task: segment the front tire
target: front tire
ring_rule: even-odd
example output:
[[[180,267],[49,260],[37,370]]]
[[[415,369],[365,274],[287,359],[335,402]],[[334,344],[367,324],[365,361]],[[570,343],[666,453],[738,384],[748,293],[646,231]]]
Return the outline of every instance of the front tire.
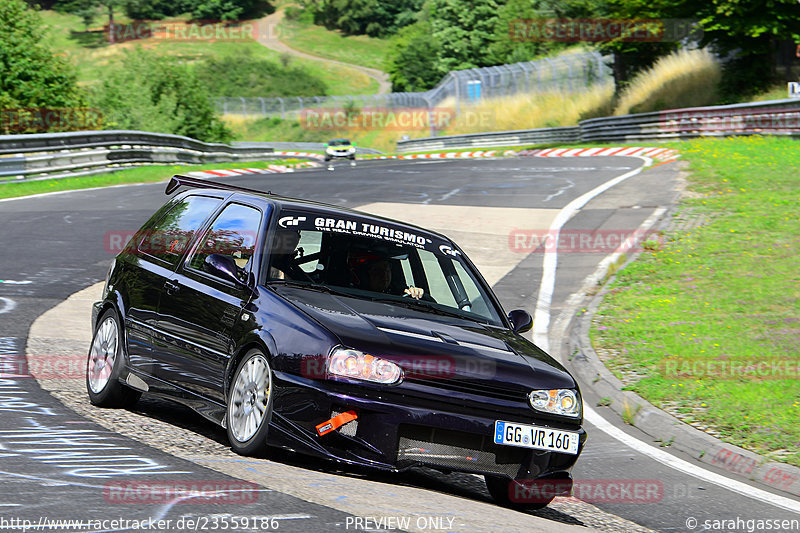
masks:
[[[87,392],[91,403],[99,407],[116,408],[125,408],[133,406],[141,396],[141,392],[132,389],[122,384],[119,379],[124,366],[122,329],[117,314],[113,309],[109,309],[101,316],[92,341],[87,362],[86,373],[86,380]]]
[[[272,373],[267,357],[258,350],[250,350],[237,367],[230,389],[227,411],[227,431],[230,444],[235,452],[242,455],[252,455],[264,451],[269,423],[272,412]]]

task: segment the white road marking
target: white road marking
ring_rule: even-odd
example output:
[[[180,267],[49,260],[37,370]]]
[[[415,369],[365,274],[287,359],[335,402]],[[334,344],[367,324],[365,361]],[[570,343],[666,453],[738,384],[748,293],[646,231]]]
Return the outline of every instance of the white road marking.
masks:
[[[749,485],[704,469],[697,465],[676,457],[662,450],[647,444],[617,428],[607,421],[598,413],[590,407],[584,405],[584,419],[602,431],[623,444],[673,469],[696,478],[706,481],[750,498],[793,512],[800,513],[800,502]]]
[[[592,408],[584,404],[584,419],[606,434],[630,448],[664,465],[680,472],[727,489],[744,496],[793,512],[800,513],[800,502],[749,485],[731,478],[712,472],[648,444],[626,433],[613,425]],[[557,265],[556,252],[545,255],[543,276],[534,321],[535,325],[543,319],[549,325],[551,303]],[[572,216],[578,210],[596,196],[628,178],[641,172],[644,166],[613,179],[585,194],[564,207],[551,224],[551,232],[557,232]],[[538,326],[534,335],[535,343],[547,351],[549,346],[546,326],[542,332]],[[619,250],[605,259],[587,282],[594,282],[608,264],[619,257]],[[664,211],[659,209],[645,221],[640,229],[651,227]],[[652,162],[648,158],[637,156],[644,160],[647,167]],[[544,299],[541,293],[546,290]]]
[[[21,281],[9,280],[0,280],[0,284],[19,285],[25,285],[33,283],[32,281],[28,280]]]
[[[456,188],[447,193],[440,198],[440,201],[444,201],[448,199],[461,191],[461,189],[460,188]]]
[[[544,202],[548,202],[554,198],[563,194],[567,190],[574,187],[575,183],[571,180],[567,179],[568,184],[563,187],[559,188],[557,192],[548,195]]]
[[[0,309],[0,314],[4,314],[13,311],[16,307],[16,302],[8,298],[0,297],[0,303],[4,304]]]
[[[534,317],[534,332],[533,337],[534,343],[545,351],[549,351],[549,343],[548,334],[550,322],[550,308],[554,291],[558,257],[557,246],[560,229],[571,219],[574,214],[595,197],[617,184],[641,172],[644,168],[652,163],[651,159],[641,156],[634,156],[642,159],[643,165],[631,171],[610,180],[604,183],[572,201],[560,211],[551,224],[549,234],[553,236],[556,244],[552,252],[543,254],[543,270]]]

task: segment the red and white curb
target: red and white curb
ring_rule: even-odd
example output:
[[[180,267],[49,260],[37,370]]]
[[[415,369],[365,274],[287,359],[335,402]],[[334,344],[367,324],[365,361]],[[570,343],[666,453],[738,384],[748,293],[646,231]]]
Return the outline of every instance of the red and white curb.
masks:
[[[280,165],[271,165],[266,168],[253,168],[231,169],[219,169],[200,171],[195,171],[186,173],[187,176],[204,179],[211,179],[221,177],[227,177],[241,175],[279,173],[294,172],[293,168]]]
[[[275,155],[288,156],[292,156],[308,158],[324,161],[324,156],[320,154],[316,153],[303,152],[283,151],[276,151],[272,153]]]
[[[399,156],[400,159],[450,159],[471,158],[494,157],[498,155],[498,151],[491,150],[493,151],[481,151],[459,152],[436,153],[428,154],[415,154]],[[505,151],[501,155],[513,155],[516,153],[512,151]]]
[[[418,154],[414,154],[394,156],[362,156],[362,159],[378,160],[389,159],[450,159],[473,158],[507,156],[511,156],[516,155],[516,152],[510,150],[500,153],[495,150],[490,151],[468,151],[440,153]]]
[[[658,160],[664,163],[673,161],[679,157],[679,152],[673,149],[649,147],[596,147],[594,148],[563,148],[545,149],[527,150],[519,152],[518,156],[537,157],[585,157],[608,156],[643,156]]]

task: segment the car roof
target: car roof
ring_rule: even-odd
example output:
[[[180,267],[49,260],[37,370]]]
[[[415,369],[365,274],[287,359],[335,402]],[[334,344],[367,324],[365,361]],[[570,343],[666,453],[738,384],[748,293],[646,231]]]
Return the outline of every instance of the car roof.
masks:
[[[409,223],[349,208],[310,200],[287,197],[272,194],[268,192],[260,192],[228,191],[216,189],[193,188],[175,197],[176,198],[194,194],[214,195],[229,200],[244,199],[271,204],[279,210],[288,209],[311,209],[324,214],[334,215],[349,214],[410,229],[423,232],[448,242],[453,243],[450,238],[436,231]]]

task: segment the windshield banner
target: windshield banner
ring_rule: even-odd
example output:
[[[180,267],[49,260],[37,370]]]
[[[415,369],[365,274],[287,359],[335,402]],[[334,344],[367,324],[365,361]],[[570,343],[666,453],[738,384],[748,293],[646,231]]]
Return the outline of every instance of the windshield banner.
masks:
[[[278,230],[317,231],[339,233],[376,239],[402,245],[408,245],[429,251],[435,254],[452,258],[458,258],[462,253],[450,242],[431,234],[425,233],[418,229],[395,225],[383,221],[355,216],[342,216],[338,214],[320,213],[301,211],[282,211],[278,219]]]

